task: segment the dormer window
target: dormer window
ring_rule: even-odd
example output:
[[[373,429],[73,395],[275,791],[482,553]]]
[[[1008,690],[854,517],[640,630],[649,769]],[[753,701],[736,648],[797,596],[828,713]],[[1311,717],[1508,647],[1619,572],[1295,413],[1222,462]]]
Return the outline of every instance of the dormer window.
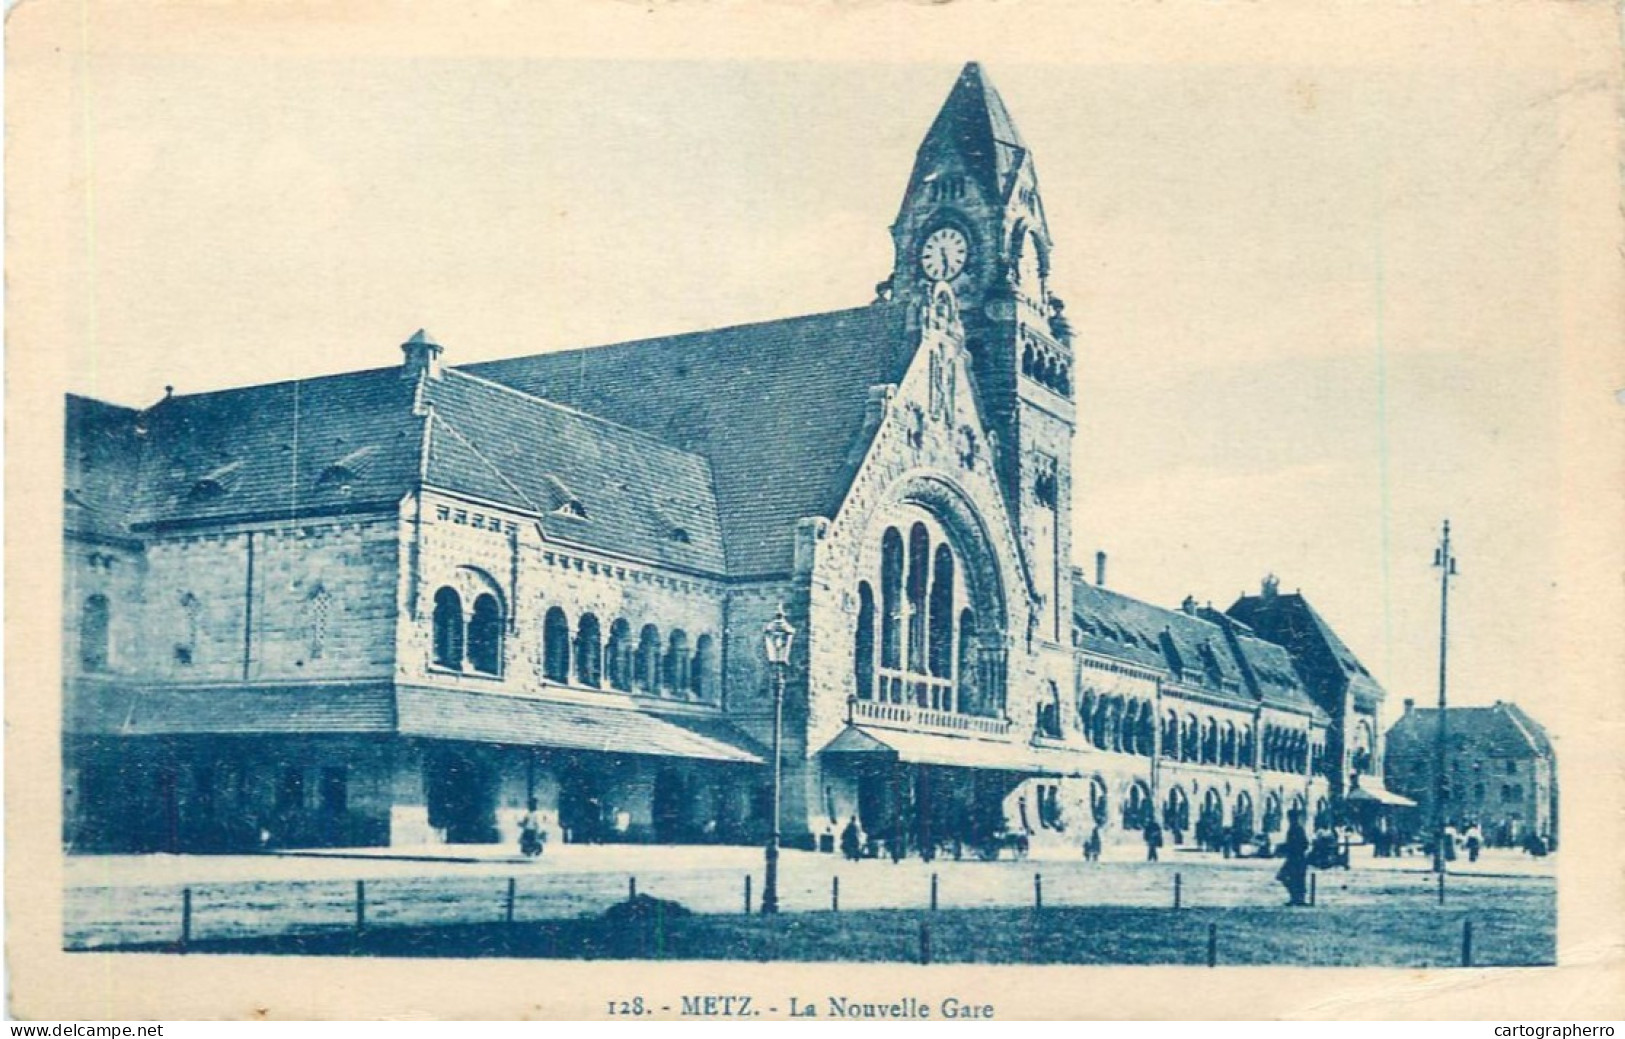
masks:
[[[675,527],[670,530],[669,535],[670,539],[674,542],[682,544],[690,544],[692,541],[692,537],[687,529],[680,527]]]
[[[364,447],[351,452],[322,469],[317,478],[317,487],[322,488],[331,488],[347,493],[365,468],[369,460],[376,452],[376,448]]]
[[[578,520],[584,520],[588,518],[584,505],[578,500],[572,499],[561,504],[553,511],[553,515]]]
[[[202,476],[193,484],[188,493],[188,498],[193,501],[211,501],[219,498],[228,492],[235,483],[242,465],[240,461],[226,464]]]

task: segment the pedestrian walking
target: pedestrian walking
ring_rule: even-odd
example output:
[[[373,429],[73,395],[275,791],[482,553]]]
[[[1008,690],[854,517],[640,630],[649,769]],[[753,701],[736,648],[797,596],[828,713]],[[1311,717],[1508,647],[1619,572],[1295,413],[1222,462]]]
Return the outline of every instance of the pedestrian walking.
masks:
[[[1143,835],[1147,849],[1147,862],[1153,862],[1159,861],[1159,851],[1163,842],[1163,836],[1161,826],[1152,818],[1144,828]]]
[[[1301,906],[1306,904],[1305,898],[1307,879],[1309,842],[1303,826],[1303,811],[1294,808],[1289,814],[1289,828],[1282,845],[1283,863],[1275,878],[1287,888],[1289,896],[1288,906]]]
[[[1083,844],[1083,856],[1087,862],[1098,862],[1100,857],[1102,845],[1100,829],[1098,824],[1093,827],[1090,834]]]
[[[545,835],[541,827],[537,812],[539,803],[534,799],[529,799],[526,813],[519,820],[519,844],[521,853],[528,858],[536,858],[542,854],[545,844]]]
[[[853,815],[841,833],[840,842],[843,857],[851,861],[858,861],[861,857],[863,845],[863,838],[855,815]]]

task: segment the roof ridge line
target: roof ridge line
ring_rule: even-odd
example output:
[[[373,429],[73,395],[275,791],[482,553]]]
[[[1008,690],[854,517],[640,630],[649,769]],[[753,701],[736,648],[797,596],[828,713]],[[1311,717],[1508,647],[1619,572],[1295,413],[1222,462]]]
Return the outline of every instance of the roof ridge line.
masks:
[[[521,500],[538,514],[548,511],[540,507],[519,487],[464,434],[447,418],[437,413],[437,417],[446,430],[459,440],[505,484],[517,494]]]
[[[487,387],[503,391],[528,402],[537,404],[629,434],[648,443],[699,460],[709,471],[710,463],[707,457],[696,452],[686,450],[645,431],[624,425],[602,416],[532,394],[513,386],[448,365],[443,371]]]

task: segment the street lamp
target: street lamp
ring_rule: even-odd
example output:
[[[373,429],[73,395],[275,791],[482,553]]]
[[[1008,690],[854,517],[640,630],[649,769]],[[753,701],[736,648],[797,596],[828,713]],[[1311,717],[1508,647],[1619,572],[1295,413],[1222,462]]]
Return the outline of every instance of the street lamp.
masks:
[[[779,848],[781,836],[782,759],[781,750],[786,677],[795,630],[789,623],[781,604],[775,617],[764,627],[763,636],[765,656],[774,673],[774,719],[772,753],[772,827],[765,851],[765,878],[761,910],[763,914],[776,914],[779,908],[777,883]]]
[[[1439,874],[1441,902],[1443,898],[1443,882],[1446,865],[1445,830],[1446,824],[1446,794],[1451,788],[1447,770],[1447,670],[1448,596],[1451,579],[1457,576],[1456,560],[1452,553],[1450,525],[1447,518],[1443,524],[1441,543],[1436,549],[1433,566],[1440,570],[1441,590],[1438,713],[1435,754],[1434,825],[1435,832],[1434,869]]]

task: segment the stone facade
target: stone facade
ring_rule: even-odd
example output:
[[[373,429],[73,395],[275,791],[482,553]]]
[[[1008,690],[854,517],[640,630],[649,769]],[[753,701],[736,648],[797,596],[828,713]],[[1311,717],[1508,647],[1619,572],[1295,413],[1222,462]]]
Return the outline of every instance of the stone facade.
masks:
[[[981,70],[968,66],[922,147],[895,226],[895,269],[871,308],[462,369],[422,332],[408,340],[400,368],[169,399],[142,411],[70,399],[66,583],[68,840],[75,848],[211,849],[270,845],[512,841],[530,805],[553,840],[758,841],[771,827],[770,748],[782,744],[782,828],[787,843],[826,847],[855,818],[877,849],[970,853],[1015,847],[1073,854],[1087,836],[1135,847],[1154,819],[1176,840],[1230,847],[1270,842],[1293,807],[1324,823],[1334,814],[1327,736],[1380,706],[1380,691],[1310,682],[1315,647],[1288,644],[1232,611],[1164,610],[1112,592],[1073,569],[1074,357],[1063,305],[1050,291],[1049,234],[1032,157]],[[797,632],[788,665],[777,671],[763,655],[763,629],[780,611]]]

